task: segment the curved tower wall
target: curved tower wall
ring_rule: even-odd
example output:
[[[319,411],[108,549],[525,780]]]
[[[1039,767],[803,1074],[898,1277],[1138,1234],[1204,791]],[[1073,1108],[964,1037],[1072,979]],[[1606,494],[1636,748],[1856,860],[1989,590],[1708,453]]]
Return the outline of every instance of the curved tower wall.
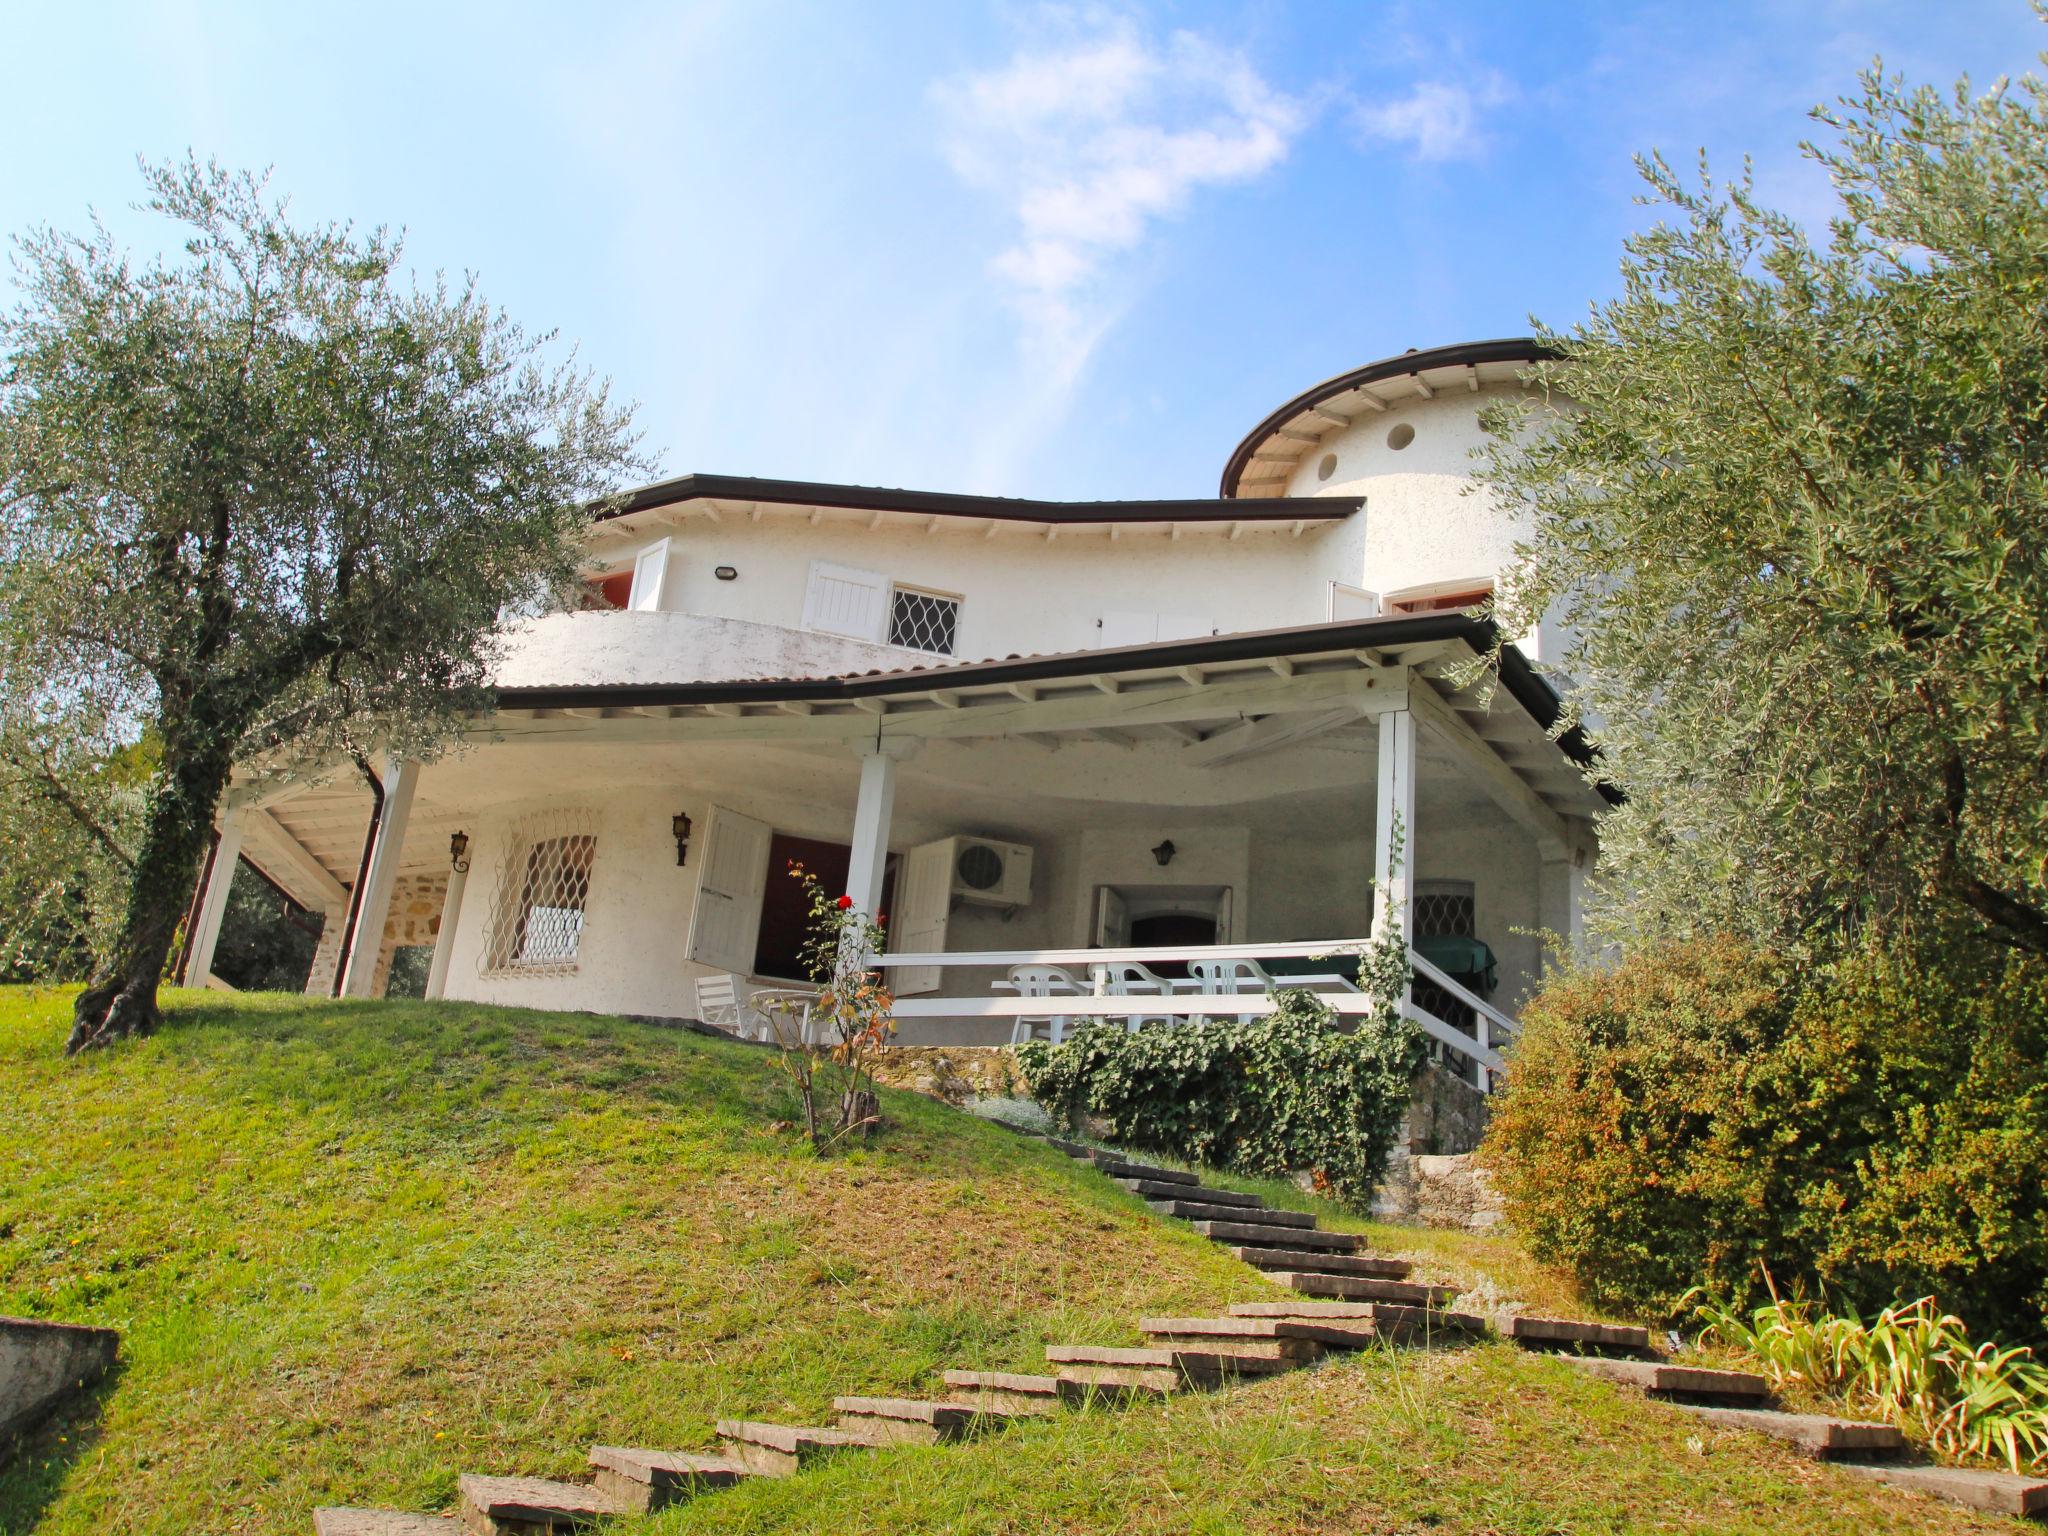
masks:
[[[1381,596],[1437,586],[1477,585],[1509,579],[1516,566],[1515,544],[1529,532],[1527,511],[1507,505],[1475,486],[1476,452],[1488,441],[1478,415],[1502,393],[1497,387],[1438,389],[1435,398],[1410,397],[1389,403],[1384,411],[1363,410],[1348,427],[1332,431],[1304,456],[1287,481],[1284,494],[1297,497],[1332,496],[1365,497],[1365,511],[1331,536],[1342,546],[1340,579]],[[1554,663],[1562,653],[1562,631],[1549,622],[1519,642],[1532,659]]]

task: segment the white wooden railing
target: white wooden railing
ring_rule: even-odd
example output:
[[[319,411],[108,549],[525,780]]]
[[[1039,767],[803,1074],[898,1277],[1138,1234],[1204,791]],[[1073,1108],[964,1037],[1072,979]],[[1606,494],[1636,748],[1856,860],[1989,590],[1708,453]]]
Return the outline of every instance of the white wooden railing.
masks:
[[[1250,977],[1238,981],[1239,991],[1209,990],[1196,978],[1161,978],[1174,988],[1169,994],[1115,982],[1109,974],[1112,966],[1133,963],[1152,968],[1191,962],[1337,958],[1358,955],[1370,941],[1346,939],[1203,946],[1047,949],[1004,951],[897,953],[876,956],[871,963],[881,970],[936,967],[992,970],[991,989],[1018,966],[1054,966],[1073,971],[1075,983],[1089,988],[1079,995],[1023,996],[995,992],[947,997],[897,997],[892,1011],[898,1019],[977,1019],[1108,1018],[1129,1020],[1167,1018],[1188,1022],[1216,1016],[1248,1017],[1270,1014],[1278,1008],[1271,991],[1306,987],[1338,1016],[1358,1018],[1375,1010],[1375,1000],[1337,972],[1269,976],[1266,984]],[[1484,1092],[1505,1064],[1498,1047],[1511,1041],[1518,1028],[1512,1017],[1484,1001],[1411,949],[1408,956],[1415,973],[1474,1011],[1475,1033],[1467,1033],[1404,996],[1399,1010],[1465,1068]]]

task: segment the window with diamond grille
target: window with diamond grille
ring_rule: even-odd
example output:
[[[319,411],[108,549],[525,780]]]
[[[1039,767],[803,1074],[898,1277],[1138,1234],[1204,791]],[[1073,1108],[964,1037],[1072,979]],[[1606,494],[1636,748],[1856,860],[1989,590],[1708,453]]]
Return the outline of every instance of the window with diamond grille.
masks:
[[[959,598],[899,587],[894,589],[888,638],[890,644],[948,656],[955,654],[960,606]]]
[[[1412,901],[1414,931],[1417,937],[1475,937],[1475,901],[1473,883],[1461,881],[1426,881],[1417,883]]]
[[[575,818],[557,814],[529,820],[513,830],[499,874],[491,910],[489,936],[480,969],[486,974],[564,974],[575,970],[584,930],[595,845],[594,835]]]

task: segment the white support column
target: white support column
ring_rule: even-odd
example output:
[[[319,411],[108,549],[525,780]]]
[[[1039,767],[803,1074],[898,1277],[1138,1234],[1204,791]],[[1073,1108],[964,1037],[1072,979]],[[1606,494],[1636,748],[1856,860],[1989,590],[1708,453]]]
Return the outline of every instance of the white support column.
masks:
[[[470,864],[466,846],[464,856],[452,863],[444,897],[444,901],[424,993],[426,1000],[437,1000],[444,996],[447,975]]]
[[[207,882],[199,904],[192,933],[188,937],[183,975],[185,986],[206,987],[229,892],[239,860],[248,814],[245,807],[230,801],[221,814],[215,846],[208,869]]]
[[[383,778],[384,801],[376,837],[363,881],[364,887],[348,951],[342,958],[342,997],[372,997],[372,990],[419,771],[417,762],[387,759]]]
[[[1403,708],[1378,715],[1377,777],[1373,932],[1376,937],[1394,922],[1411,944],[1413,936],[1409,915],[1416,844],[1415,791],[1416,763],[1416,731],[1414,715]],[[1400,842],[1398,856],[1395,848],[1397,829]]]
[[[857,910],[872,918],[881,906],[892,822],[896,764],[914,749],[914,741],[861,742],[855,749],[862,761],[855,821],[850,842],[850,860],[847,890]]]
[[[1576,824],[1561,851],[1554,854],[1547,851],[1540,863],[1538,893],[1538,925],[1563,940],[1569,953],[1576,953],[1584,940],[1584,896],[1595,858],[1595,847],[1592,837]]]

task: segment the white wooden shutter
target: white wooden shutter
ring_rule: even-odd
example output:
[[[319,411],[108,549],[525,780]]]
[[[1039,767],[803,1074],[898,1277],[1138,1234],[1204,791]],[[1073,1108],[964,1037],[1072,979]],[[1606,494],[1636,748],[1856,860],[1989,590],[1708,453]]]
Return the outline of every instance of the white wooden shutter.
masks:
[[[689,928],[686,957],[694,962],[740,975],[751,973],[757,948],[772,831],[768,824],[713,806],[703,847],[703,863]]]
[[[1098,891],[1096,928],[1094,942],[1097,948],[1110,948],[1128,946],[1130,931],[1127,902],[1120,892],[1111,887],[1100,887]]]
[[[1101,617],[1098,635],[1098,648],[1114,648],[1151,643],[1158,638],[1158,618],[1155,614],[1132,612],[1108,612]]]
[[[810,569],[802,620],[803,629],[880,642],[886,638],[890,591],[890,581],[880,574],[813,560]]]
[[[906,853],[899,867],[888,942],[890,951],[905,953],[933,953],[945,951],[951,903],[952,842],[948,840],[917,846]],[[898,996],[932,992],[940,985],[941,972],[938,966],[892,968],[888,974]]]
[[[635,559],[631,584],[626,607],[633,611],[654,611],[660,609],[667,569],[671,540],[664,537],[639,552]]]
[[[1328,617],[1332,622],[1379,617],[1382,608],[1378,593],[1345,583],[1332,580],[1329,584],[1328,605]]]

